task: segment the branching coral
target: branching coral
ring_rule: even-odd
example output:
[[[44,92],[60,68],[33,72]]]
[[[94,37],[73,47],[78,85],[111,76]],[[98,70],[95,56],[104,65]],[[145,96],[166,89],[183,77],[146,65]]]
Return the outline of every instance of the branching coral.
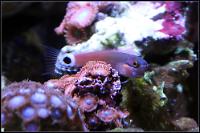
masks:
[[[50,80],[45,83],[46,86],[55,88],[59,88],[64,91],[65,91],[65,95],[70,95],[78,102],[80,107],[85,114],[87,126],[90,130],[100,130],[111,129],[115,127],[123,127],[122,121],[130,114],[126,111],[121,111],[118,106],[121,101],[121,85],[120,78],[116,70],[112,69],[111,65],[101,61],[89,61],[76,75],[68,76],[64,76],[59,79],[55,80]]]
[[[84,125],[82,113],[73,99],[69,97],[65,96],[57,89],[50,89],[43,85],[39,83],[31,81],[21,81],[23,82],[13,83],[9,85],[3,90],[2,95],[1,102],[2,106],[1,117],[2,127],[7,131],[50,131],[54,130],[58,131],[62,130],[81,131],[87,130]]]

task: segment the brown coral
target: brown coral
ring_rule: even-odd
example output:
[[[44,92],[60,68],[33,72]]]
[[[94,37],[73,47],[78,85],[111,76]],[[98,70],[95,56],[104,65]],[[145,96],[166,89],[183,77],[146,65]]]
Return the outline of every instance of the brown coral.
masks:
[[[81,96],[88,92],[92,93],[96,95],[100,98],[101,101],[104,101],[111,106],[114,106],[118,104],[115,100],[116,97],[120,98],[121,94],[120,96],[121,85],[120,78],[117,71],[113,69],[112,69],[111,65],[101,61],[90,61],[85,65],[77,75],[78,75],[79,79],[76,81],[75,86],[76,86],[72,94],[77,96]]]
[[[128,112],[117,109],[121,100],[121,85],[120,78],[117,71],[114,69],[112,69],[111,65],[101,61],[89,61],[77,74],[70,76],[64,76],[61,78],[57,80],[51,80],[45,83],[45,85],[49,86],[53,86],[55,88],[60,88],[60,89],[65,91],[65,95],[69,95],[73,97],[79,104],[79,106],[84,113],[85,111],[85,114],[87,126],[90,130],[102,130],[111,129],[115,127],[123,127],[122,121],[128,116]],[[102,120],[101,114],[104,113],[103,111],[107,109],[115,112],[108,114],[109,117],[113,117],[110,120],[111,126],[110,124],[106,126],[106,121]]]
[[[87,34],[85,30],[86,29],[77,28],[76,26],[68,25],[64,28],[66,28],[64,31],[64,36],[66,40],[67,43],[70,44],[74,44],[79,43],[83,41],[87,40]]]
[[[63,76],[59,79],[52,79],[44,83],[44,85],[48,87],[49,88],[55,88],[53,89],[58,88],[60,88],[65,94],[66,95],[72,95],[72,91],[75,89],[75,85],[74,85],[77,80],[77,76],[75,75],[70,75],[72,76],[66,75]]]
[[[117,126],[118,127],[123,127],[122,123],[118,120],[121,118],[126,118],[129,114],[127,111],[123,112],[122,112],[119,110],[117,110],[112,107],[108,107],[104,108],[100,110],[99,109],[96,115],[99,119],[105,123],[110,123],[114,122]]]
[[[55,27],[55,31],[58,35],[63,34],[66,39],[66,40],[68,43],[69,44],[75,44],[83,41],[87,39],[88,37],[88,35],[86,33],[87,27],[91,25],[95,18],[98,11],[95,5],[91,2],[69,2],[69,3],[66,10],[66,14],[63,20],[60,25],[56,28]]]
[[[66,40],[67,43],[70,44],[75,44],[83,41],[86,40],[88,35],[87,34],[86,29],[82,28],[76,26],[65,22],[65,20],[63,20],[60,25],[56,28],[55,27],[55,32],[59,35],[65,34],[64,35],[64,36]]]
[[[112,69],[111,65],[101,61],[90,61],[84,66],[78,74],[79,76],[79,80],[75,83],[76,87],[76,88],[74,91],[75,94],[76,92],[81,95],[82,93],[83,95],[84,91],[91,91],[95,94],[99,96],[109,93],[111,98],[113,98],[118,94],[121,89],[121,85],[120,78],[117,71],[114,69]],[[85,89],[82,89],[83,88]],[[90,90],[87,90],[88,89]]]
[[[98,97],[92,94],[88,93],[83,96],[79,98],[81,99],[77,100],[79,101],[79,105],[82,110],[86,112],[91,112],[97,108],[98,102]]]
[[[88,74],[91,73],[91,75],[98,75],[107,76],[111,73],[110,69],[111,71],[111,65],[101,61],[94,62],[96,61],[91,61],[89,62],[83,67],[82,68],[80,72],[78,73],[80,73],[80,77],[84,77],[83,76]]]
[[[84,125],[82,114],[74,100],[69,97],[65,96],[57,89],[53,89],[47,88],[39,83],[30,81],[21,81],[23,82],[13,83],[5,88],[2,93],[1,101],[2,105],[1,116],[2,126],[7,132],[12,130],[17,131],[36,131],[69,130],[78,130],[80,131],[87,130]]]

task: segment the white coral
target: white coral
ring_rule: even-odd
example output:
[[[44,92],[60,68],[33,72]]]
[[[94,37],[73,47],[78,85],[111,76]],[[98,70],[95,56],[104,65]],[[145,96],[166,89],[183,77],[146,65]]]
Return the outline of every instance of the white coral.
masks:
[[[62,52],[70,51],[74,53],[88,52],[102,50],[107,48],[101,43],[101,42],[113,35],[117,33],[119,33],[123,34],[122,42],[126,42],[124,46],[119,45],[116,49],[122,50],[129,53],[137,55],[140,55],[141,49],[140,49],[135,45],[135,41],[140,41],[145,38],[150,36],[151,37],[155,39],[167,38],[170,36],[168,35],[158,31],[163,28],[162,24],[163,20],[161,19],[162,20],[153,21],[152,18],[157,15],[161,13],[165,12],[165,4],[161,5],[161,3],[159,2],[135,2],[137,3],[131,5],[131,3],[129,2],[119,2],[120,6],[124,7],[125,11],[116,17],[107,17],[104,19],[95,23],[94,27],[94,34],[85,42],[80,43],[72,46],[66,46],[62,48]]]

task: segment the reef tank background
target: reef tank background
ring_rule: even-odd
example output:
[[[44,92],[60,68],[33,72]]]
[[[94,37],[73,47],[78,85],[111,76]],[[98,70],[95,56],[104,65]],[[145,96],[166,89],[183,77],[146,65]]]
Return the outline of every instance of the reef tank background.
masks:
[[[126,132],[133,131],[139,132],[148,131],[199,131],[199,106],[198,66],[199,58],[198,54],[199,42],[198,38],[199,16],[198,12],[199,6],[198,2],[164,2],[154,9],[157,2],[116,2],[78,3],[64,2],[1,2],[1,18],[2,22],[1,33],[2,63],[1,68],[1,127],[6,131],[12,130],[17,131],[23,130],[62,131],[99,131],[97,130]],[[55,59],[61,49],[66,52],[67,51],[73,54],[78,53],[110,49],[125,50],[129,53],[132,52],[143,57],[148,62],[150,66],[149,70],[145,71],[144,75],[138,78],[125,78],[126,82],[110,65],[103,62],[89,62],[82,68],[77,69],[78,73],[67,69],[66,72],[59,75],[53,75]],[[164,35],[156,32],[146,33],[146,27],[150,31],[157,28],[157,22],[161,19],[167,20],[172,18],[174,22],[169,22],[163,23],[164,27],[161,31],[170,35],[170,37]],[[108,90],[102,98],[102,91],[93,92],[91,89],[81,90],[90,86],[90,81],[93,88],[96,88],[98,80],[106,83],[99,85]],[[134,26],[134,18],[139,20],[137,22],[143,24],[144,29],[136,30],[138,26]],[[51,103],[46,103],[41,106],[36,102],[43,102],[44,97],[50,98]],[[27,97],[35,97],[36,92],[41,92],[37,96],[40,100],[32,101]],[[74,127],[64,127],[65,124],[79,123]],[[166,29],[174,26],[177,32],[172,32]],[[99,78],[96,70],[103,71]],[[88,99],[94,103],[90,106],[87,104]],[[183,27],[187,32],[182,35]],[[110,84],[119,86],[110,88]],[[135,17],[137,13],[143,17]],[[142,36],[138,36],[137,32],[141,32]],[[149,9],[142,12],[141,8]],[[85,16],[78,15],[85,12]],[[129,28],[123,28],[125,24]],[[39,107],[45,107],[42,111]],[[23,103],[24,97],[27,102]],[[144,14],[149,11],[149,15]],[[151,13],[155,15],[155,17],[151,16]],[[115,97],[111,101],[110,97]],[[45,114],[45,110],[50,113]],[[138,12],[131,15],[134,11]],[[184,22],[184,26],[180,24]],[[62,25],[66,25],[63,29]],[[15,123],[19,123],[18,127]],[[109,82],[104,79],[109,79]],[[20,104],[20,97],[22,100]]]

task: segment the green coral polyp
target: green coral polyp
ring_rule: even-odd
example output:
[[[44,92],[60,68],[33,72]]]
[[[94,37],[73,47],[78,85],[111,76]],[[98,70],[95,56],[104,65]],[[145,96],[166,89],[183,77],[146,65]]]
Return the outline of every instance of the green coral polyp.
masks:
[[[148,85],[144,79],[145,78],[137,78],[133,80],[136,84],[137,87],[140,88],[141,88]]]
[[[109,48],[116,48],[116,47],[125,45],[125,43],[123,43],[122,38],[120,34],[121,33],[116,33],[114,34],[102,41],[101,42],[103,45]]]
[[[143,77],[145,81],[151,85],[154,84],[152,82],[152,78],[155,74],[155,72],[153,71],[149,72],[145,72],[144,74],[144,77]]]
[[[153,84],[151,78],[152,80],[153,75],[155,75],[155,72],[153,71],[149,72],[146,72],[144,75],[144,77],[135,79],[132,81],[135,83],[137,90],[142,94],[140,95],[152,95],[154,100],[152,102],[152,106],[153,104],[152,109],[154,110],[160,107],[162,107],[167,104],[168,99],[164,93],[163,89],[164,89],[165,82],[164,81],[158,86],[154,85]],[[152,92],[154,93],[150,94],[152,93],[146,94],[145,94],[145,90],[143,89],[147,88],[153,90]],[[153,85],[152,88],[150,88],[148,84],[149,84]]]
[[[160,96],[160,102],[159,103],[161,104],[159,104],[161,107],[165,105],[166,104],[168,99],[167,98],[163,91],[164,90],[164,86],[165,82],[163,81],[160,86],[153,86],[153,90]]]

